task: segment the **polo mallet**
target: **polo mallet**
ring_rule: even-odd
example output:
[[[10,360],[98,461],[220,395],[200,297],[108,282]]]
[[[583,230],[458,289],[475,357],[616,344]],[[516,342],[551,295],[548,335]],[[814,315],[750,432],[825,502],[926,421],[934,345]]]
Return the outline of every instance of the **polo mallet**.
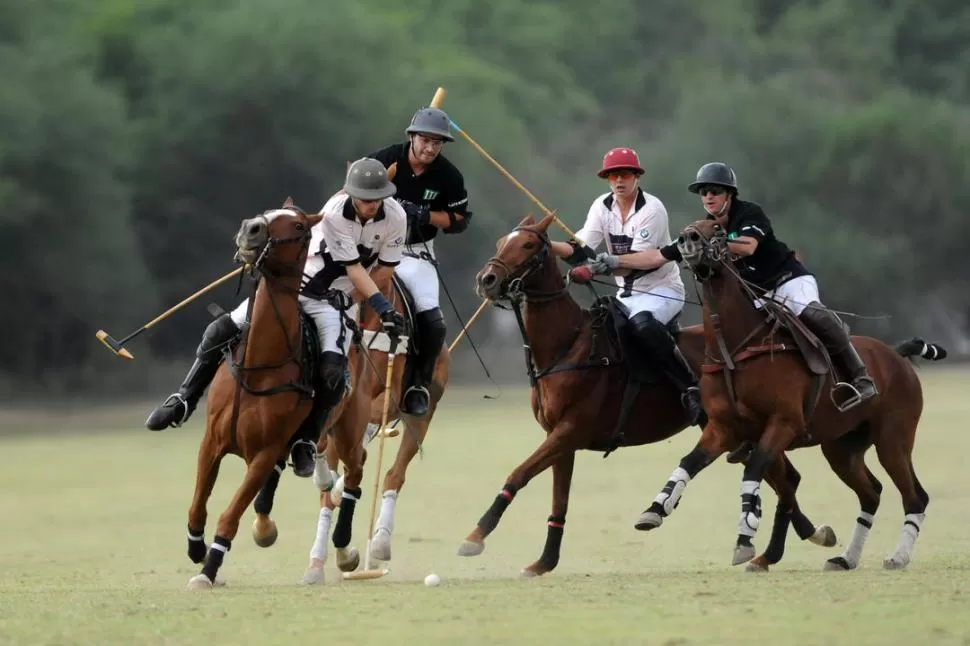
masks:
[[[120,340],[116,340],[104,330],[97,330],[96,337],[117,356],[130,360],[134,359],[133,355],[125,348],[124,344],[141,334],[202,295],[243,272],[249,265],[245,265],[236,269],[199,290],[144,325],[134,332],[126,336]]]
[[[380,578],[386,575],[390,571],[387,569],[370,569],[370,557],[373,529],[376,519],[377,502],[381,477],[381,469],[384,450],[385,435],[384,430],[388,422],[396,350],[399,339],[392,337],[387,358],[387,365],[381,427],[378,442],[378,452],[371,507],[370,521],[368,527],[368,534],[363,569],[342,574],[345,580],[364,580]]]
[[[446,90],[442,87],[438,87],[429,106],[435,108],[440,108],[447,94]],[[397,162],[393,162],[387,169],[387,176],[389,181],[392,181],[396,174],[397,166]]]

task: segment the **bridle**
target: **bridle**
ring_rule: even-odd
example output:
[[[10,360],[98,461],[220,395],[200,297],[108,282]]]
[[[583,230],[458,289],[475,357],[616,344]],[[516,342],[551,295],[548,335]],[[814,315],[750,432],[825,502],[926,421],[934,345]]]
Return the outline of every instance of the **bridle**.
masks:
[[[486,263],[485,267],[494,266],[503,270],[505,275],[500,286],[501,290],[499,299],[509,301],[515,308],[523,301],[535,303],[549,302],[566,296],[568,292],[568,287],[564,286],[556,290],[546,292],[530,289],[528,284],[529,280],[547,261],[551,252],[551,244],[547,233],[518,225],[512,232],[524,232],[537,238],[541,248],[517,268],[513,269],[509,264],[496,255],[491,257]]]

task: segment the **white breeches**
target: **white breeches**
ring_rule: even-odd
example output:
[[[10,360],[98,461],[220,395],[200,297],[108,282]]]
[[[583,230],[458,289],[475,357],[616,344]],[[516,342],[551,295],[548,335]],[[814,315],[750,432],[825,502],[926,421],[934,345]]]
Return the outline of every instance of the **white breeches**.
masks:
[[[647,311],[651,312],[655,319],[666,326],[683,309],[685,302],[685,295],[673,287],[665,285],[659,285],[646,292],[635,292],[628,296],[619,296],[618,300],[630,309],[630,318],[639,313]]]
[[[768,298],[783,305],[798,316],[813,302],[821,303],[817,282],[814,276],[807,275],[794,278],[784,283],[772,291],[765,294],[764,298]]]
[[[345,326],[339,311],[326,301],[307,298],[301,295],[299,299],[304,310],[315,321],[321,345],[321,352],[336,352],[346,356],[352,340],[352,331]],[[231,317],[237,327],[241,327],[245,321],[248,305],[248,298],[232,311]],[[356,319],[358,305],[354,304],[345,314],[352,320]]]
[[[395,268],[395,272],[413,296],[418,314],[439,307],[439,285],[437,273],[433,264],[429,261],[404,255],[399,265]]]

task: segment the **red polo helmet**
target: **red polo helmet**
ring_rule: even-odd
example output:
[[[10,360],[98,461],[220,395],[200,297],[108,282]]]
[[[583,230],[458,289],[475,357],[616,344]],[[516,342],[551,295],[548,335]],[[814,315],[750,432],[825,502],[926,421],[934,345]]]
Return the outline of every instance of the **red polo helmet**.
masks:
[[[600,178],[605,178],[610,171],[625,169],[633,170],[638,176],[644,174],[644,169],[640,166],[640,162],[636,151],[630,148],[613,148],[604,155],[602,167],[597,174]]]

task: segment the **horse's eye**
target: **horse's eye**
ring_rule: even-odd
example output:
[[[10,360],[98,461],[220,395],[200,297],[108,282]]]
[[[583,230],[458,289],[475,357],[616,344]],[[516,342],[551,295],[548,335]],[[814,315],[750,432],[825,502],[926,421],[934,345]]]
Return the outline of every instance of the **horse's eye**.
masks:
[[[532,250],[536,248],[536,244],[532,242],[528,242],[523,244],[524,249],[528,250]]]
[[[303,231],[305,228],[304,224],[300,222],[297,222],[295,226],[296,230],[299,231]]]

